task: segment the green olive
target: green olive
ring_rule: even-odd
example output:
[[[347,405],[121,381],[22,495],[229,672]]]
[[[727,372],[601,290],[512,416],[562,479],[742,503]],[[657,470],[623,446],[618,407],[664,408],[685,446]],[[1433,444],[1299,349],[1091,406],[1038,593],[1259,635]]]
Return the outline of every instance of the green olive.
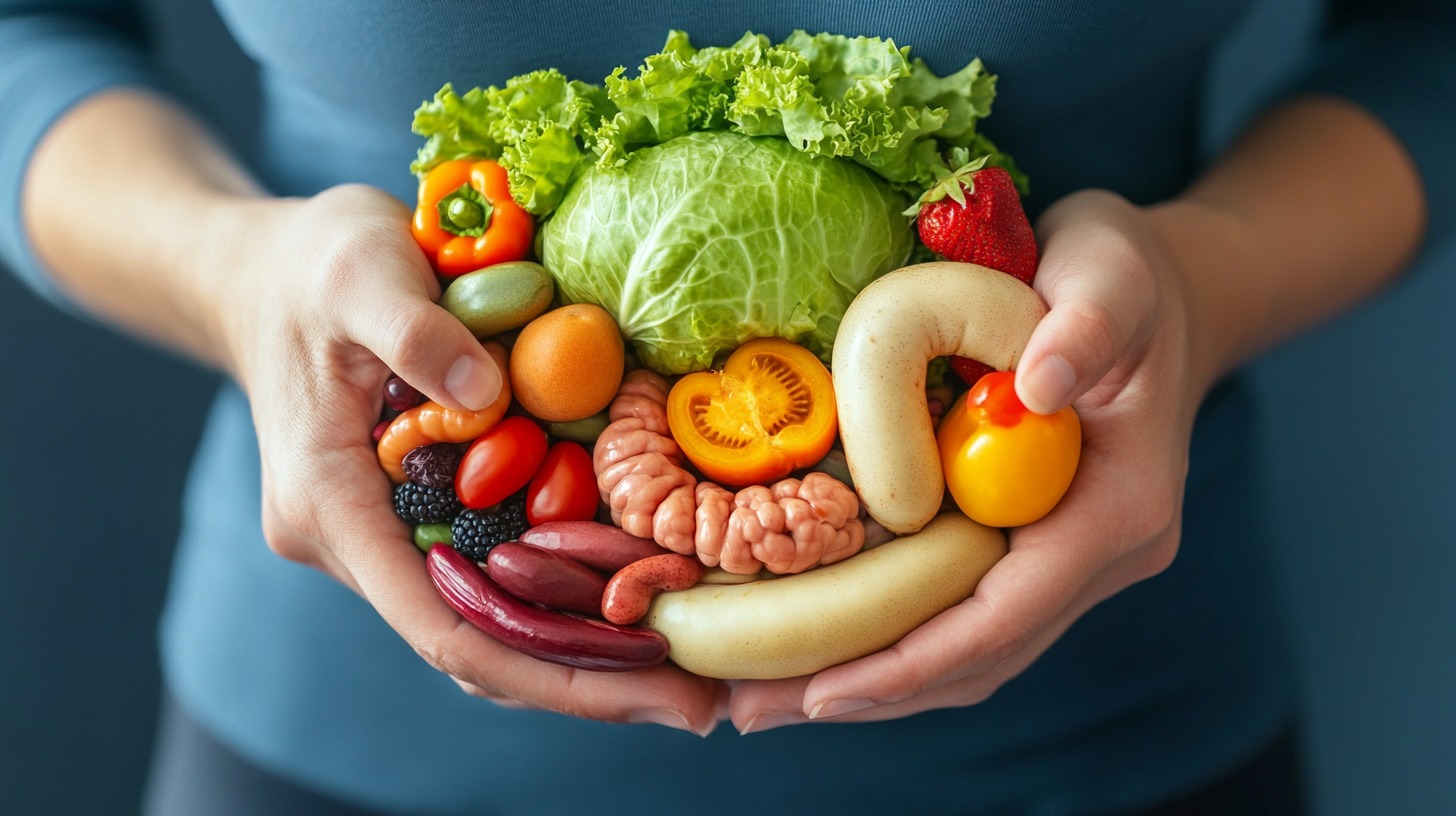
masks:
[[[495,265],[461,275],[451,282],[442,296],[440,304],[464,324],[477,337],[483,339],[522,326],[546,310],[554,296],[554,280],[541,264],[528,261],[515,261]]]
[[[582,419],[570,421],[549,423],[547,430],[550,435],[557,438],[573,441],[590,447],[595,444],[597,439],[609,424],[610,420],[607,412],[603,411],[594,415]]]

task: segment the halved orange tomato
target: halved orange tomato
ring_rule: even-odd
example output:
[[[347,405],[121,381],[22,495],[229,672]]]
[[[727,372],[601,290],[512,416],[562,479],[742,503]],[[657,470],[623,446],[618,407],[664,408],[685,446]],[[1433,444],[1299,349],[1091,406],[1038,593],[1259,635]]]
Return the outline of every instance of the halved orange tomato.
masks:
[[[720,372],[699,372],[683,376],[670,391],[667,408],[669,426],[674,438],[689,460],[708,478],[723,485],[736,487],[773,482],[826,456],[837,434],[837,412],[830,372],[816,356],[797,344],[779,337],[750,340],[732,353]]]

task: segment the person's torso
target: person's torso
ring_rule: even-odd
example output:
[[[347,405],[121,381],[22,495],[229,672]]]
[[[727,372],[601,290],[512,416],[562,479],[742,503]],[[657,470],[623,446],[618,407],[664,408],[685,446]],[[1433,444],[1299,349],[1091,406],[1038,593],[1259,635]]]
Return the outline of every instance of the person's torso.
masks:
[[[750,29],[776,40],[797,29],[891,38],[943,75],[979,56],[998,78],[998,98],[982,129],[1017,158],[1032,180],[1031,208],[1039,209],[1061,194],[1088,186],[1108,187],[1140,202],[1170,195],[1191,173],[1209,56],[1247,12],[1253,0],[1178,3],[1120,0],[1092,3],[1045,0],[896,2],[800,0],[722,3],[542,2],[522,5],[446,0],[435,2],[357,2],[350,0],[217,0],[229,28],[261,67],[265,101],[264,150],[268,180],[288,193],[306,193],[343,181],[367,181],[407,197],[414,188],[406,167],[419,141],[409,130],[413,110],[447,81],[459,88],[502,84],[512,76],[551,65],[575,79],[597,83],[617,65],[634,71],[643,57],[660,49],[669,28],[686,30],[697,45],[727,45]]]
[[[350,798],[407,812],[452,813],[1077,813],[1147,801],[1214,774],[1278,726],[1286,701],[1273,673],[1264,594],[1246,574],[1260,550],[1245,397],[1236,389],[1215,398],[1194,445],[1183,555],[1170,571],[1096,608],[1029,670],[983,705],[872,725],[795,727],[741,738],[725,726],[707,740],[655,727],[587,723],[545,713],[504,710],[465,696],[421,661],[361,600],[321,575],[272,555],[261,540],[256,443],[242,393],[223,391],[195,468],[163,639],[168,681],[193,714],[254,760]],[[979,57],[1000,77],[995,108],[982,127],[1031,176],[1033,212],[1068,191],[1099,185],[1143,203],[1172,195],[1195,173],[1197,136],[1211,54],[1240,20],[1249,2],[878,2],[817,0],[723,3],[539,2],[523,6],[450,1],[401,3],[330,0],[218,0],[224,18],[264,73],[260,173],[279,193],[305,195],[344,181],[376,184],[408,200],[416,183],[407,168],[420,141],[408,130],[414,109],[447,81],[464,90],[549,65],[592,83],[660,48],[670,28],[686,30],[698,45],[730,44],[750,29],[778,40],[795,28],[890,37],[943,74]]]

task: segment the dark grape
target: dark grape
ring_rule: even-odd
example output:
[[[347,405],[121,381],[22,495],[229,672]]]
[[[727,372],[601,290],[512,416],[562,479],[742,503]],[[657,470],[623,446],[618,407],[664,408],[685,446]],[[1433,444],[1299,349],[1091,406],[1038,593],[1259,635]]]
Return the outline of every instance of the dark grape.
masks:
[[[421,393],[398,376],[391,376],[384,386],[384,401],[386,406],[395,411],[403,412],[420,404],[425,399]]]

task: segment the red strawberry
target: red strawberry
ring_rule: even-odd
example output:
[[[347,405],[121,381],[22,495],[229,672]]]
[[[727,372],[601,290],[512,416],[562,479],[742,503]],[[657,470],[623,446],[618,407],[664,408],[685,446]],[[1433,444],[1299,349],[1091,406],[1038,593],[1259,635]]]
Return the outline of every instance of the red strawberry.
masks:
[[[959,356],[950,356],[949,361],[950,366],[958,377],[969,386],[973,386],[981,377],[996,370],[995,368],[979,361]]]
[[[986,167],[983,158],[959,169],[927,191],[914,208],[919,235],[925,246],[948,260],[976,264],[1004,272],[1030,285],[1037,271],[1038,251],[1033,231],[1021,205],[1018,191],[1010,174],[1003,167]],[[951,356],[950,367],[968,385],[974,385],[981,377],[995,369],[981,362],[960,356]]]
[[[956,171],[927,192],[918,205],[917,224],[920,238],[928,248],[949,260],[977,264],[1007,273],[1030,285],[1034,277],[1039,259],[1034,233],[1023,210],[1011,175],[1001,167],[984,167],[984,159]]]

